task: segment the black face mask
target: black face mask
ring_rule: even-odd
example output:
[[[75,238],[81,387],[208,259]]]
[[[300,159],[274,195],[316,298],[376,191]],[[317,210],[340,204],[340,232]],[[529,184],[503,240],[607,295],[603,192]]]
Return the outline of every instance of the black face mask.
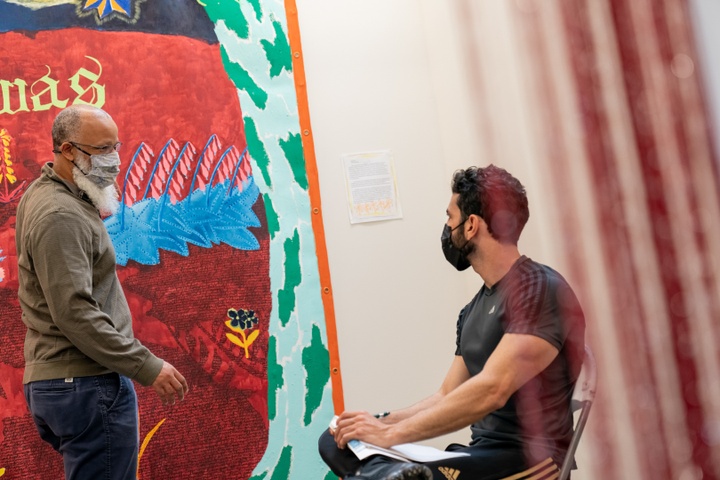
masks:
[[[447,261],[459,271],[463,271],[470,267],[470,263],[467,259],[467,252],[465,247],[461,248],[456,247],[452,241],[452,232],[456,229],[463,225],[465,221],[464,221],[454,229],[452,229],[446,224],[444,225],[441,237],[442,250]]]

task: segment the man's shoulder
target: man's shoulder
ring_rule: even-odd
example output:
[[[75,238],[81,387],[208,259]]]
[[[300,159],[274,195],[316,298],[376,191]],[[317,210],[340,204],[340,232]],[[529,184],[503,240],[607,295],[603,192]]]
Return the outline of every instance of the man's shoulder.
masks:
[[[58,215],[62,216],[64,221],[80,220],[84,216],[83,201],[58,182],[43,175],[34,181],[23,196],[18,206],[18,221],[22,221],[27,229],[31,229],[37,224],[56,220]]]
[[[66,210],[75,211],[82,201],[79,197],[74,194],[62,183],[46,175],[40,175],[30,186],[22,197],[21,202],[26,210],[35,210],[36,208],[42,211],[47,210],[57,211]]]
[[[514,289],[519,288],[526,288],[540,287],[557,288],[568,284],[565,278],[556,270],[551,267],[528,258],[524,257],[517,265],[512,276],[512,281]]]
[[[529,308],[539,308],[544,304],[552,306],[557,304],[577,306],[579,302],[573,289],[567,280],[556,270],[546,265],[534,261],[529,258],[518,265],[512,277],[504,287],[506,301],[527,306]]]

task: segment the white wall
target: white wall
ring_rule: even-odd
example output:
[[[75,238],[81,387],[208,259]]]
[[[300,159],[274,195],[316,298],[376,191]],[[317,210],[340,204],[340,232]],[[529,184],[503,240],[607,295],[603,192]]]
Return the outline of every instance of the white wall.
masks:
[[[458,312],[482,284],[473,272],[458,273],[445,261],[440,248],[440,236],[450,195],[450,176],[454,169],[476,163],[473,121],[462,95],[466,88],[456,60],[443,47],[428,40],[427,29],[449,32],[451,19],[446,9],[435,7],[428,12],[417,9],[419,3],[407,0],[381,1],[298,0],[298,7],[309,97],[335,306],[346,409],[380,411],[407,406],[433,393],[439,386],[454,355],[455,325]],[[399,220],[350,225],[348,215],[341,154],[387,149],[393,153],[403,217]],[[451,438],[467,443],[469,432],[464,432]],[[444,447],[449,438],[429,443]],[[452,36],[435,37],[452,44]]]
[[[690,5],[696,28],[696,37],[700,58],[702,62],[700,67],[705,85],[705,90],[712,122],[712,133],[714,137],[716,149],[720,149],[720,63],[718,59],[720,55],[720,31],[717,27],[717,21],[720,16],[720,3],[716,0],[690,0]]]
[[[536,260],[556,266],[551,242],[544,241],[553,223],[542,219],[540,187],[533,188],[528,158],[498,159],[483,158],[469,79],[461,54],[457,12],[447,2],[398,0],[297,0],[317,161],[332,283],[346,408],[381,411],[405,407],[433,393],[438,388],[453,358],[457,314],[483,284],[473,270],[458,273],[444,261],[439,239],[450,194],[450,179],[454,169],[492,163],[506,167],[528,186],[532,215],[520,243],[521,250]],[[349,221],[341,155],[387,149],[393,153],[403,216],[401,220],[351,225]],[[470,438],[468,429],[426,443],[443,448],[450,441],[466,443]],[[515,98],[504,114],[522,117],[522,104]]]
[[[556,266],[551,242],[545,242],[553,223],[542,218],[540,179],[531,178],[530,158],[496,159],[482,158],[477,116],[471,109],[472,93],[461,52],[456,13],[448,2],[397,0],[390,2],[378,0],[297,0],[328,250],[335,305],[339,347],[346,408],[375,412],[405,407],[433,393],[439,386],[453,357],[457,314],[483,284],[472,270],[458,273],[444,261],[439,239],[450,194],[449,182],[454,169],[493,163],[505,166],[527,185],[531,203],[531,217],[520,243],[522,251],[537,260]],[[393,153],[403,213],[401,220],[355,225],[349,223],[341,155],[389,148]],[[469,428],[425,443],[441,448],[451,442],[468,443]],[[522,104],[516,99],[503,107],[506,115],[522,118]],[[508,61],[518,62],[509,50]]]
[[[534,148],[528,135],[518,137],[510,159],[484,159],[477,116],[472,110],[473,90],[461,56],[459,23],[452,3],[429,0],[297,0],[309,95],[334,296],[346,408],[379,411],[406,406],[432,393],[439,385],[453,356],[456,314],[482,284],[472,271],[457,273],[443,260],[439,238],[449,194],[450,175],[456,168],[493,163],[505,166],[528,186],[531,217],[520,244],[522,252],[563,272],[562,258],[553,249],[554,219],[547,211],[540,173],[534,171],[529,153]],[[404,219],[387,222],[349,225],[341,154],[387,149],[393,152]],[[697,24],[703,72],[714,118],[715,139],[720,138],[720,70],[716,60],[720,36],[710,25],[720,14],[718,0],[691,0]],[[485,10],[483,36],[503,36],[508,27],[505,0],[483,2]],[[496,114],[511,115],[523,124],[523,99],[506,98],[488,109]],[[504,37],[497,42],[507,73],[519,68],[518,47]],[[442,448],[449,441],[468,442],[468,430],[429,443]],[[493,82],[503,83],[500,72],[485,72]],[[581,445],[578,460],[593,453]],[[578,479],[591,478],[581,470],[576,475]],[[527,133],[527,124],[517,131]]]

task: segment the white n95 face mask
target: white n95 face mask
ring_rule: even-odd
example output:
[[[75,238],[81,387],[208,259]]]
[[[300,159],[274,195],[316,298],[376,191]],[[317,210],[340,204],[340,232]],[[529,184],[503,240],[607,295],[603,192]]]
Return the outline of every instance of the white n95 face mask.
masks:
[[[113,184],[120,172],[120,159],[118,151],[114,151],[103,154],[96,154],[90,155],[91,168],[89,172],[81,171],[87,178],[100,188],[103,189]]]

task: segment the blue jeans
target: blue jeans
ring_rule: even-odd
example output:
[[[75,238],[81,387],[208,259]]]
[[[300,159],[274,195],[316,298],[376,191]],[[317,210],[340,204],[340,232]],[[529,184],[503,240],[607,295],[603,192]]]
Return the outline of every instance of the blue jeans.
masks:
[[[66,480],[136,480],[139,440],[137,400],[132,381],[115,373],[86,377],[76,377],[72,380],[58,379],[32,382],[23,386],[28,406],[41,437],[63,456]]]

